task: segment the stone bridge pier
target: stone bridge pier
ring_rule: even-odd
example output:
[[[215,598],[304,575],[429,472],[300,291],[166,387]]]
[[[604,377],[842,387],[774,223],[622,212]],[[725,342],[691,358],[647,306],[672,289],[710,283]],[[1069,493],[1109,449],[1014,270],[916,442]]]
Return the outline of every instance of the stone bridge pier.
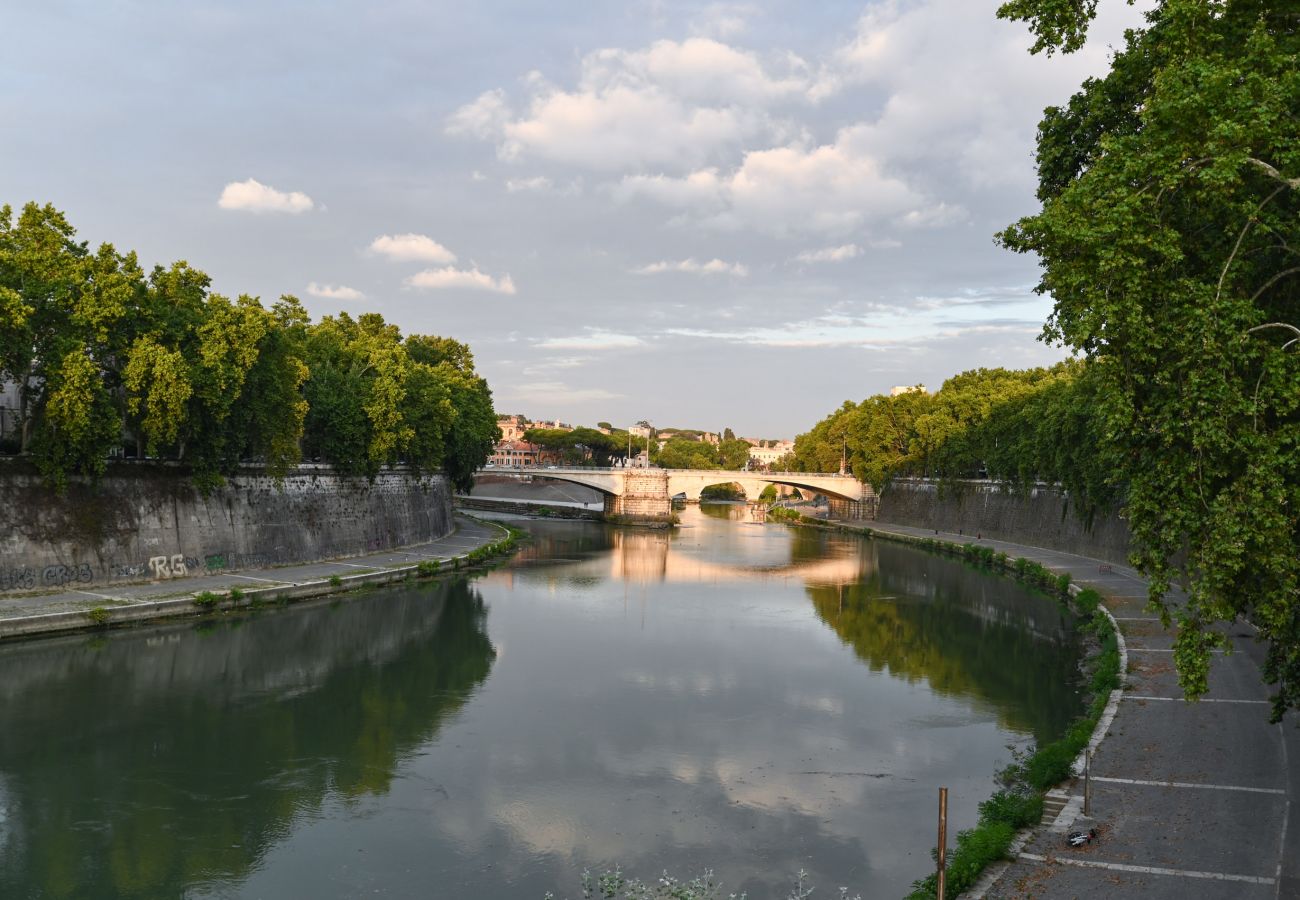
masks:
[[[624,476],[623,492],[617,495],[609,494],[605,495],[604,510],[606,515],[623,516],[639,518],[668,519],[672,513],[671,497],[668,491],[668,472],[661,469],[629,469]]]

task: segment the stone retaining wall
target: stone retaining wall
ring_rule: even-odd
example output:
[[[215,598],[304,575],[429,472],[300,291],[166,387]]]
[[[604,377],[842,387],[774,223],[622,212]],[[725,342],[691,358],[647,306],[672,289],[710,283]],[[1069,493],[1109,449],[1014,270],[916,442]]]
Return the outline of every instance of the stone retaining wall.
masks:
[[[1069,496],[1056,486],[1044,485],[1013,489],[995,482],[979,481],[938,482],[919,479],[897,479],[880,493],[877,518],[882,522],[963,533],[975,540],[978,536],[1064,551],[1125,564],[1130,548],[1130,532],[1116,510],[1098,512],[1090,523],[1080,518]]]
[[[161,464],[116,464],[97,485],[74,481],[63,495],[55,495],[24,462],[7,459],[0,466],[0,593],[57,588],[92,590],[95,585],[170,578],[195,573],[263,567],[341,557],[433,540],[451,532],[450,490],[442,476],[416,478],[402,471],[384,471],[373,481],[340,477],[324,467],[299,467],[279,482],[250,467],[205,497],[198,492],[184,469]]]

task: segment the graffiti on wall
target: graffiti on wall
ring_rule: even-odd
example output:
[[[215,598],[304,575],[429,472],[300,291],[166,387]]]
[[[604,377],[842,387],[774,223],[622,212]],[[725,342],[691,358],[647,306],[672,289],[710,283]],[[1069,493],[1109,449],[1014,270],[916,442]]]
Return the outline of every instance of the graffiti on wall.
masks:
[[[22,590],[36,588],[38,575],[36,571],[26,566],[16,566],[0,569],[0,591]]]
[[[190,574],[191,570],[197,572],[203,571],[197,559],[180,554],[176,554],[169,556],[159,556],[151,557],[148,562],[149,569],[155,579],[167,579],[186,576]]]

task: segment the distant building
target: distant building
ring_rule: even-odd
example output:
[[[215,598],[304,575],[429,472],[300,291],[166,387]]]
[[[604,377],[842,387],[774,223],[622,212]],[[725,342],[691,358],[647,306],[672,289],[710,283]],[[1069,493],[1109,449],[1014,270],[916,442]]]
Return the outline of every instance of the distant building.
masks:
[[[749,450],[749,457],[752,463],[767,468],[779,461],[789,453],[790,449],[784,448],[751,446]]]
[[[528,424],[524,417],[519,415],[498,416],[497,424],[502,433],[501,443],[521,441],[525,432],[532,426]]]
[[[643,438],[649,438],[651,431],[651,427],[647,425],[638,424],[629,427],[627,432],[636,437]]]
[[[495,445],[493,452],[489,459],[489,464],[498,467],[517,467],[521,468],[534,467],[540,464],[539,459],[541,448],[534,444],[522,441],[508,441],[504,440]]]
[[[892,397],[910,393],[917,393],[928,394],[928,390],[924,384],[920,384],[909,386],[895,386],[890,389],[890,396]]]

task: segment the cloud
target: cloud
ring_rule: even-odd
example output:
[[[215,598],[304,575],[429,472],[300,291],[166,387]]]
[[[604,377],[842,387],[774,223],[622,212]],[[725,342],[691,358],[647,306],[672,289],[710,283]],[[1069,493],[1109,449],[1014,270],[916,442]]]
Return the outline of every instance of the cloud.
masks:
[[[562,382],[532,382],[527,384],[513,386],[502,391],[503,397],[509,401],[518,404],[533,404],[547,407],[572,406],[584,403],[624,399],[624,395],[601,388],[574,388]]]
[[[1032,153],[1034,113],[1069,97],[1085,77],[1107,71],[1110,51],[1103,40],[1093,40],[1077,53],[1050,57],[1029,55],[1030,33],[1022,24],[995,19],[985,5],[964,0],[930,0],[921,4],[889,0],[869,5],[858,21],[853,36],[822,61],[808,95],[817,102],[851,90],[881,92],[885,99],[878,115],[871,121],[870,148],[914,170],[929,169],[937,181],[940,162],[966,185],[981,188],[1032,185]],[[1124,26],[1141,26],[1143,2],[1134,8],[1124,4],[1104,4],[1092,31],[1096,34],[1120,35]]]
[[[748,268],[741,263],[729,263],[717,258],[701,263],[692,258],[674,262],[664,261],[649,264],[632,270],[634,274],[648,275],[677,272],[707,275],[728,274],[743,277],[749,274]]]
[[[488,291],[511,295],[517,293],[512,279],[508,274],[498,279],[481,272],[476,267],[465,271],[448,266],[443,268],[423,270],[407,278],[404,283],[411,287],[427,289],[463,289]]]
[[[523,375],[530,377],[556,370],[562,370],[580,368],[591,362],[594,358],[586,356],[568,356],[564,357],[552,357],[526,366],[521,370]]]
[[[823,248],[816,250],[803,251],[794,258],[798,261],[811,264],[816,263],[839,262],[862,256],[863,251],[861,247],[855,244],[846,244],[837,246]]]
[[[551,178],[544,176],[536,176],[531,178],[517,179],[510,179],[505,182],[507,191],[513,193],[527,191],[548,191],[554,186]]]
[[[740,165],[725,175],[711,169],[699,170],[681,178],[662,176],[625,176],[614,195],[624,198],[644,197],[681,210],[697,222],[725,228],[748,228],[784,236],[796,233],[844,234],[868,225],[889,223],[904,217],[910,226],[940,225],[954,221],[965,213],[959,205],[937,203],[896,175],[887,173],[879,158],[870,150],[870,126],[858,125],[841,129],[832,143],[815,146],[792,145],[746,153]]]
[[[446,128],[448,134],[470,136],[482,139],[491,139],[499,135],[504,127],[512,119],[512,113],[507,104],[504,91],[498,89],[485,92],[472,102],[461,107],[448,118]]]
[[[260,213],[269,212],[299,214],[316,208],[314,201],[303,192],[283,192],[250,178],[245,181],[228,183],[224,188],[218,201],[218,206],[223,209]]]
[[[595,330],[591,330],[583,335],[550,338],[537,342],[534,346],[545,349],[604,350],[613,349],[623,349],[642,346],[645,342],[636,336]]]
[[[800,97],[812,81],[808,65],[792,53],[777,54],[769,61],[711,38],[697,37],[682,41],[660,40],[641,50],[605,48],[584,56],[577,84],[570,89],[553,85],[536,73],[525,80],[529,96],[523,113],[513,110],[501,89],[487,92],[454,112],[446,122],[447,133],[495,141],[499,157],[510,160],[534,157],[601,170],[634,170],[647,167],[680,169],[701,165],[760,136],[772,138],[788,133],[788,126],[770,113],[768,107]]]
[[[313,281],[306,286],[306,293],[314,297],[345,301],[358,301],[366,299],[362,292],[353,288],[342,285],[319,284]]]
[[[374,239],[369,247],[370,251],[394,261],[416,261],[442,263],[451,263],[456,261],[456,255],[439,243],[426,235],[410,233],[393,235],[383,235]]]
[[[709,37],[724,38],[734,37],[748,29],[748,20],[759,15],[760,10],[752,4],[744,3],[720,3],[709,4],[691,21],[690,28],[693,34]]]

